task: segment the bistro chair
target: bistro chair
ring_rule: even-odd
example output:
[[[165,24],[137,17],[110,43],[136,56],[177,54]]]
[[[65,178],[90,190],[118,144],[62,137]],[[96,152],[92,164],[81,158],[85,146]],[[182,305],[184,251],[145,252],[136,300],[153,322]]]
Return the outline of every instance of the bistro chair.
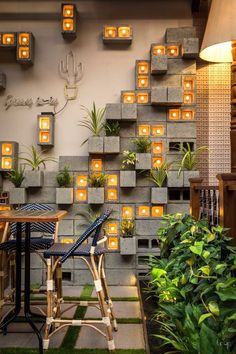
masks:
[[[113,337],[112,329],[117,330],[117,325],[113,310],[113,305],[109,293],[104,270],[104,257],[106,249],[100,245],[107,240],[106,236],[100,238],[100,234],[102,226],[112,212],[107,211],[93,222],[83,234],[78,239],[73,245],[69,244],[54,243],[49,249],[44,252],[44,256],[47,261],[47,315],[45,333],[43,344],[45,349],[49,348],[50,337],[66,326],[87,326],[93,328],[106,338],[109,351],[114,351],[115,347]],[[54,273],[57,268],[58,264],[62,264],[70,257],[78,258],[84,261],[88,268],[92,276],[98,300],[96,301],[73,301],[73,306],[94,306],[98,307],[101,313],[101,319],[96,320],[82,319],[63,319],[58,316],[57,306],[67,302],[62,300],[58,305],[57,293],[54,289]],[[104,325],[105,329],[104,331],[97,327],[100,324]],[[91,236],[92,239],[91,243],[85,243]],[[63,315],[68,309],[64,311],[58,311]]]

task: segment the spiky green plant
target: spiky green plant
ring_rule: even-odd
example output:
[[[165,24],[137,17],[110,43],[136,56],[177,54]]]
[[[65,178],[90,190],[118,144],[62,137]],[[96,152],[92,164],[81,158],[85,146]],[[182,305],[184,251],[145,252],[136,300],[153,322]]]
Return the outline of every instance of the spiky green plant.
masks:
[[[72,177],[70,173],[69,172],[68,166],[65,166],[64,169],[57,174],[56,179],[59,186],[59,187],[66,188],[70,187],[72,182]]]
[[[151,151],[151,147],[152,143],[150,139],[146,137],[141,137],[137,138],[132,140],[132,141],[136,146],[136,152],[139,153],[149,153]]]
[[[118,121],[107,121],[104,125],[105,132],[106,136],[119,136],[120,132],[120,125]]]
[[[131,166],[134,166],[135,164],[138,160],[136,156],[136,152],[131,151],[129,150],[125,150],[127,151],[123,151],[123,157],[122,164],[121,168],[124,169],[127,167],[127,168]]]
[[[168,175],[169,169],[170,171],[171,164],[166,162],[163,162],[158,168],[152,169],[150,171],[149,179],[156,184],[156,186],[161,188],[166,180],[166,179]]]
[[[87,108],[88,107],[82,106],[83,111],[85,111],[86,115],[83,119],[78,125],[86,128],[91,132],[93,136],[100,136],[104,128],[104,120],[103,122],[105,112],[105,108],[97,108],[95,102],[93,102],[92,110]],[[88,140],[89,139],[85,139],[82,143],[81,146],[85,144]]]
[[[20,159],[25,162],[24,164],[31,167],[33,171],[38,170],[40,169],[41,165],[45,168],[46,168],[46,162],[54,162],[58,161],[54,158],[52,157],[43,157],[43,153],[46,151],[39,152],[33,145],[28,149],[30,151],[26,152],[25,153],[27,157],[21,157]]]
[[[20,188],[24,179],[25,179],[24,174],[24,169],[20,167],[20,169],[13,169],[9,172],[7,174],[7,179],[11,181],[14,185],[16,188]]]
[[[91,173],[88,177],[88,182],[90,187],[96,187],[94,188],[104,187],[107,177],[104,173]]]
[[[191,171],[196,169],[198,162],[199,155],[208,150],[209,149],[205,146],[198,147],[196,150],[192,151],[189,143],[188,142],[186,146],[187,147],[183,146],[178,150],[183,154],[182,160],[178,162],[179,166],[179,175],[182,170],[187,170]]]

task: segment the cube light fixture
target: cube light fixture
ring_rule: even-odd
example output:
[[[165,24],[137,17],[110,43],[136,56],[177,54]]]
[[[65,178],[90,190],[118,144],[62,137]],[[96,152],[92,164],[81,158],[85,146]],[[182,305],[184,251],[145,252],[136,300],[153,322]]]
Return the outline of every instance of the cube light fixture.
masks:
[[[91,162],[91,170],[94,172],[101,172],[103,168],[103,163],[101,159],[92,159]]]
[[[138,104],[148,104],[150,100],[150,97],[149,92],[144,91],[142,92],[137,92],[136,95],[136,100]]]
[[[106,192],[107,196],[107,201],[117,201],[118,199],[118,193],[117,189],[113,188],[108,188]]]
[[[179,46],[175,45],[169,45],[168,47],[167,45],[166,51],[168,56],[171,57],[177,57],[179,54]]]
[[[164,213],[164,209],[163,206],[159,206],[160,205],[156,206],[152,206],[151,212],[151,216],[154,217],[162,217]]]
[[[159,157],[153,157],[152,160],[152,164],[153,168],[158,168],[162,165],[163,161],[163,157],[161,156],[157,156]]]
[[[140,89],[145,88],[149,88],[149,77],[144,75],[138,75],[137,80],[137,89],[142,88]]]
[[[54,117],[54,113],[50,112],[43,112],[37,117],[38,125],[38,142],[37,144],[41,146],[54,146],[54,123],[55,119]]]
[[[67,3],[62,3],[61,8],[61,32],[64,39],[69,40],[73,40],[76,38],[77,32],[77,25],[78,13],[75,4]]]
[[[152,145],[152,151],[153,155],[155,155],[162,154],[163,152],[163,143],[161,142],[153,142]]]
[[[108,235],[117,235],[118,233],[118,224],[116,223],[108,223],[106,226],[106,231]]]
[[[108,237],[107,246],[108,250],[113,251],[118,250],[119,248],[119,244],[118,237]]]
[[[87,202],[87,190],[85,189],[77,189],[76,194],[76,200],[79,202]]]
[[[160,136],[164,135],[164,130],[165,130],[163,125],[153,125],[152,128],[152,135],[155,136]]]
[[[180,109],[169,109],[168,114],[169,121],[170,120],[179,120],[181,118],[181,114]]]
[[[133,207],[129,206],[123,206],[122,209],[122,218],[125,219],[133,219]]]
[[[0,171],[4,172],[5,171],[7,172],[11,170],[11,169],[15,169],[17,168],[18,160],[18,155],[19,145],[17,142],[11,141],[3,141],[1,142],[0,143]]]
[[[138,209],[138,216],[145,217],[149,217],[150,215],[150,206],[139,206]]]
[[[184,104],[190,104],[190,105],[194,103],[194,93],[192,92],[184,92],[183,95],[183,100]]]
[[[114,43],[122,44],[121,43],[127,44],[131,44],[132,42],[133,33],[132,28],[130,25],[122,25],[118,26],[112,25],[104,25],[103,28],[103,41],[105,44]]]
[[[1,32],[0,35],[0,45],[1,47],[10,48],[14,48],[16,45],[16,33],[14,32],[7,32],[5,33]]]
[[[18,32],[17,35],[17,62],[18,62],[22,64],[33,64],[34,58],[34,37],[32,33],[30,32]]]
[[[152,55],[155,56],[162,56],[166,54],[166,47],[163,45],[153,45],[152,48]]]
[[[118,176],[116,175],[108,175],[107,178],[107,185],[110,187],[114,187],[118,186]]]
[[[150,136],[150,125],[139,125],[138,128],[138,135],[141,136]]]
[[[195,89],[195,81],[193,77],[184,76],[183,79],[183,87],[184,91],[190,91]]]
[[[76,178],[76,183],[77,187],[87,187],[87,176],[85,175],[78,175]]]
[[[190,109],[183,109],[182,112],[182,119],[185,120],[193,120],[194,118],[194,110]]]
[[[136,102],[136,97],[135,92],[131,91],[123,91],[121,97],[122,104],[123,103],[128,103],[132,104]]]
[[[137,74],[140,75],[148,75],[149,73],[149,62],[147,61],[137,61]]]

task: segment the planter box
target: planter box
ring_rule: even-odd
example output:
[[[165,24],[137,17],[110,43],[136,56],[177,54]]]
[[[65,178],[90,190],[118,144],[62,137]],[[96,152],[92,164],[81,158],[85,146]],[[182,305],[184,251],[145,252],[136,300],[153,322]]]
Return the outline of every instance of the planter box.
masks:
[[[9,196],[9,203],[12,204],[25,204],[26,202],[26,189],[24,188],[15,188],[11,190],[10,189]]]
[[[129,188],[136,187],[136,171],[120,171],[120,187],[125,187]]]
[[[42,187],[43,185],[43,176],[44,178],[43,171],[38,170],[40,171],[26,171],[25,174],[25,186],[26,188],[31,187]]]
[[[111,154],[116,154],[120,153],[120,137],[118,136],[108,136],[104,137],[104,153]]]
[[[168,189],[165,187],[160,187],[162,188],[157,187],[156,188],[152,188],[151,193],[151,203],[154,204],[167,204],[168,198]]]
[[[169,171],[167,179],[167,186],[170,187],[183,187],[183,172],[181,172],[179,176],[178,171]]]
[[[104,204],[104,188],[102,187],[98,188],[90,187],[88,189],[88,204]]]
[[[73,188],[56,188],[56,204],[73,204]]]
[[[120,254],[123,255],[135,255],[136,253],[136,240],[134,236],[130,237],[120,237]]]
[[[135,166],[136,170],[150,170],[151,168],[151,154],[149,153],[137,153],[136,156],[138,160]]]
[[[88,152],[91,154],[102,154],[104,151],[104,144],[103,137],[89,137],[88,144]]]
[[[199,176],[199,171],[184,171],[183,173],[184,177],[183,178],[184,182],[182,183],[184,183],[184,187],[188,187],[190,186],[189,179],[190,178],[198,178]]]

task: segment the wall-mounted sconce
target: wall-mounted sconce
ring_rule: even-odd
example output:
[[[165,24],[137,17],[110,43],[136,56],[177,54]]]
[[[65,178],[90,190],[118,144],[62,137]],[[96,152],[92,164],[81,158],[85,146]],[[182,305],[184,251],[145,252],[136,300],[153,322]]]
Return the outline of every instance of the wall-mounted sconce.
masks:
[[[152,153],[155,155],[164,153],[163,152],[163,143],[161,142],[153,142],[152,145]]]
[[[108,175],[107,180],[107,185],[109,186],[113,186],[113,187],[118,185],[118,176],[116,175]]]
[[[167,46],[167,55],[171,57],[177,57],[179,54],[179,46],[175,45],[171,45]]]
[[[194,119],[194,110],[182,110],[182,119],[185,120],[190,120]]]
[[[152,135],[155,136],[160,136],[164,135],[164,126],[160,125],[156,125],[152,126]]]
[[[55,121],[54,117],[54,113],[50,112],[44,112],[37,116],[38,126],[38,140],[37,144],[41,146],[54,146],[54,121]]]
[[[156,157],[152,158],[152,164],[153,168],[158,168],[162,165],[163,161],[163,157],[159,156],[160,157]]]
[[[91,162],[91,170],[94,172],[101,172],[103,167],[103,163],[101,159],[92,159]]]
[[[133,217],[133,208],[128,206],[123,206],[122,209],[122,218],[125,219],[132,219]]]
[[[171,120],[179,120],[181,117],[180,110],[178,109],[169,109],[168,114],[168,118]]]
[[[138,216],[145,217],[149,217],[150,215],[150,207],[148,206],[139,206],[138,209]]]
[[[108,235],[117,235],[118,233],[118,227],[117,223],[108,223],[106,226],[106,230]]]
[[[87,187],[87,176],[85,175],[78,175],[76,178],[76,183],[77,187]]]
[[[87,202],[87,190],[85,189],[78,189],[76,192],[76,200],[79,202]]]
[[[149,74],[149,62],[147,61],[137,61],[137,74],[140,75],[145,75]]]
[[[138,92],[136,95],[136,100],[138,104],[148,104],[150,100],[149,96],[150,98],[149,92]]]
[[[16,33],[14,32],[9,32],[5,33],[0,33],[0,46],[3,47],[14,48],[16,45]]]
[[[18,153],[19,145],[17,142],[7,141],[4,141],[0,142],[0,171],[10,171],[11,169],[15,169],[17,168],[18,160]]]
[[[183,95],[183,100],[184,104],[193,104],[194,102],[194,94],[191,92],[184,92]]]
[[[132,104],[136,102],[136,97],[135,92],[129,91],[123,91],[121,97],[121,102],[124,103],[130,103]]]
[[[118,199],[118,194],[117,189],[112,188],[108,188],[106,192],[107,192],[107,201],[117,201]]]
[[[184,91],[190,91],[195,89],[195,81],[193,77],[184,77],[183,80],[183,87]]]
[[[149,77],[147,76],[142,75],[138,75],[137,80],[137,89],[142,88],[149,88]]]
[[[18,62],[22,64],[33,64],[34,56],[34,37],[32,33],[28,32],[18,32],[17,35],[17,62]]]
[[[73,40],[76,38],[77,26],[77,21],[78,15],[76,6],[73,4],[62,3],[61,8],[61,32],[64,39],[69,40]]]
[[[150,125],[139,125],[138,128],[138,135],[141,136],[150,136]]]
[[[118,237],[109,237],[107,243],[108,250],[114,251],[119,249],[119,244]]]
[[[153,56],[161,56],[166,54],[166,50],[165,46],[161,45],[154,45],[152,46],[152,50],[151,52]]]
[[[164,212],[163,206],[153,206],[151,212],[152,217],[162,217]]]
[[[136,63],[136,89],[146,89],[150,88],[150,65],[149,61],[137,60]]]
[[[112,25],[105,25],[103,28],[103,41],[105,44],[114,43],[118,43],[131,44],[132,42],[133,33],[132,32],[132,27],[129,25],[116,26]]]

